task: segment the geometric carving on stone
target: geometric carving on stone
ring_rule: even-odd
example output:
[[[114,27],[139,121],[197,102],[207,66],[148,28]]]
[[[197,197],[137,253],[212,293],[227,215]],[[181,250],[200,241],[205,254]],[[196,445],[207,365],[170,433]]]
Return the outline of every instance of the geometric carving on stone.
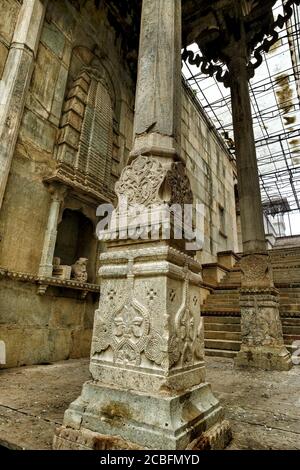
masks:
[[[157,296],[157,292],[153,289],[149,289],[147,292],[147,298],[151,301],[153,301]]]
[[[113,136],[113,110],[110,96],[104,83],[92,77],[86,104],[79,145],[76,163],[76,169],[85,174],[87,180],[103,183],[105,181],[108,185],[111,171]]]
[[[242,286],[247,287],[253,287],[251,286],[260,287],[268,287],[273,285],[272,276],[272,269],[269,257],[268,255],[256,254],[251,254],[243,256],[240,262],[240,266],[242,273]]]
[[[134,277],[129,269],[125,298],[119,306],[106,307],[104,312],[97,311],[93,338],[92,355],[98,355],[110,348],[113,355],[112,361],[116,364],[135,366],[140,366],[142,358],[142,353],[144,353],[147,359],[159,365],[163,365],[166,360],[166,354],[163,347],[163,341],[161,335],[151,327],[150,314],[147,308],[138,301],[134,296]],[[153,289],[148,291],[150,300],[154,300],[157,294]],[[109,292],[109,297],[115,290],[113,287]]]
[[[171,289],[169,293],[169,298],[171,302],[175,302],[174,301],[176,297],[176,293],[174,289]]]

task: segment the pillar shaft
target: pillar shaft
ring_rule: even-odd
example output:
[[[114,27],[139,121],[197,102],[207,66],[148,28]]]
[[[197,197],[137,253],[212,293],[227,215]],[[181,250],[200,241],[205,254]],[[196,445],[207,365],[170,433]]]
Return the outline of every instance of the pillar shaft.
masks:
[[[181,118],[181,94],[182,90],[181,75],[181,0],[143,0],[141,28],[135,110],[134,127],[134,147],[132,153],[133,157],[140,154],[161,154],[165,152],[180,157]]]
[[[22,3],[11,47],[8,56],[0,85],[0,208],[1,208],[17,139],[25,102],[27,92],[32,74],[34,61],[40,38],[47,2],[42,0],[27,0]]]
[[[57,228],[61,206],[66,190],[64,186],[50,186],[51,201],[46,232],[45,234],[42,254],[41,261],[39,269],[39,277],[52,277],[53,267],[53,260],[55,248],[57,237]]]
[[[254,135],[248,79],[247,62],[246,56],[242,54],[233,56],[229,64],[229,70],[231,77],[231,93],[232,109],[236,154],[240,208],[243,247],[244,253],[257,252],[265,251],[266,247],[262,206]]]

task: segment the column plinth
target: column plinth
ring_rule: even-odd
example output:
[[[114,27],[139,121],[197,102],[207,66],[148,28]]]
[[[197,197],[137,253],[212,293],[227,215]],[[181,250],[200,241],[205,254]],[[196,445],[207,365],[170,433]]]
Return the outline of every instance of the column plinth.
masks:
[[[271,262],[268,253],[255,253],[244,256],[241,262],[242,278],[242,287],[240,291],[241,323],[242,346],[235,359],[235,364],[239,367],[253,367],[266,370],[289,370],[292,366],[291,357],[284,344],[279,308],[279,291],[274,287]]]

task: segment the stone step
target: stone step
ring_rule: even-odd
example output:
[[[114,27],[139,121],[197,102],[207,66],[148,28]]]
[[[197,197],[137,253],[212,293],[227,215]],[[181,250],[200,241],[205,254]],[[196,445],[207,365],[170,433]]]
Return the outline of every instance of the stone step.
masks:
[[[291,335],[289,334],[285,334],[285,331],[282,332],[284,333],[283,335],[285,344],[287,345],[291,345],[296,341],[300,341],[300,331],[296,334]]]
[[[294,325],[283,324],[283,330],[284,334],[289,335],[298,335],[300,338],[300,326]],[[237,330],[233,330],[231,331],[235,331]]]
[[[205,355],[207,356],[222,357],[229,358],[233,358],[236,356],[237,352],[235,351],[224,350],[216,349],[205,349]]]
[[[228,358],[235,358],[236,354],[237,356],[238,351],[234,351],[226,350],[219,349],[205,348],[205,356],[223,357]],[[294,350],[291,346],[287,345],[286,346],[287,350],[292,354],[293,354]]]
[[[234,317],[236,316],[206,316],[202,315],[204,318],[204,324],[217,324],[215,323],[222,324],[240,324],[240,317],[238,316]]]
[[[225,340],[209,339],[205,339],[205,348],[212,349],[219,349],[235,351],[240,351],[241,341]]]
[[[210,323],[204,322],[205,334],[208,332],[228,331],[229,332],[240,332],[241,327],[240,326],[240,322],[238,323]]]
[[[300,318],[296,317],[286,318],[287,317],[283,318],[282,317],[282,322],[283,326],[288,325],[288,326],[292,326],[296,327],[296,326],[300,328]]]
[[[223,305],[215,305],[211,304],[213,305],[206,305],[202,306],[201,310],[202,314],[208,314],[213,313],[216,315],[221,315],[225,313],[229,315],[240,315],[240,308],[238,304],[236,305],[225,306]],[[288,311],[286,312],[288,316],[291,314],[291,311],[286,310]]]
[[[215,331],[205,330],[205,339],[210,340],[208,339],[214,340],[218,340],[241,341],[241,334],[240,332],[226,331]]]

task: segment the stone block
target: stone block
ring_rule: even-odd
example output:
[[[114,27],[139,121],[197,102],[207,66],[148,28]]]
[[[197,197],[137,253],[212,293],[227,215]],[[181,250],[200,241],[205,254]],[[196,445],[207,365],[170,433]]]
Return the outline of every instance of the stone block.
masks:
[[[4,44],[0,42],[0,79],[1,79],[4,69],[8,53],[8,49]]]
[[[34,70],[31,87],[32,92],[38,99],[45,109],[49,112],[51,111],[52,105],[53,100],[56,88],[56,84],[59,76],[61,67],[60,62],[41,42],[40,44]]]
[[[82,117],[75,112],[73,111],[69,111],[69,112],[64,114],[62,119],[61,122],[61,127],[67,126],[68,125],[75,129],[77,132],[81,132],[82,122]]]
[[[63,66],[61,66],[59,72],[57,80],[55,87],[55,91],[53,100],[52,105],[51,111],[55,117],[59,120],[61,116],[62,107],[63,107],[65,93],[67,80],[68,76],[68,70]]]
[[[20,8],[20,2],[13,1],[9,0],[2,0],[0,4],[0,34],[6,42],[10,43],[12,39]]]
[[[58,140],[58,144],[65,143],[74,148],[74,149],[78,149],[80,134],[76,130],[69,126],[67,126],[62,129],[61,128],[60,135]]]
[[[77,85],[77,86],[72,87],[68,94],[68,99],[75,97],[77,97],[82,103],[86,104],[87,100],[87,93],[81,88],[82,87]],[[82,82],[84,82],[83,79]]]
[[[26,142],[26,141],[30,140],[33,145],[42,149],[49,153],[53,153],[54,146],[56,137],[56,131],[55,127],[50,124],[46,121],[42,120],[40,117],[28,110],[24,111],[23,119],[20,130],[20,136],[22,140]]]
[[[63,110],[64,112],[65,113],[71,110],[75,112],[82,117],[84,116],[85,108],[84,103],[81,102],[77,97],[73,97],[65,102]]]
[[[52,23],[49,23],[45,21],[44,24],[41,37],[41,41],[56,55],[61,59],[63,54],[65,43],[65,38],[61,31]]]

